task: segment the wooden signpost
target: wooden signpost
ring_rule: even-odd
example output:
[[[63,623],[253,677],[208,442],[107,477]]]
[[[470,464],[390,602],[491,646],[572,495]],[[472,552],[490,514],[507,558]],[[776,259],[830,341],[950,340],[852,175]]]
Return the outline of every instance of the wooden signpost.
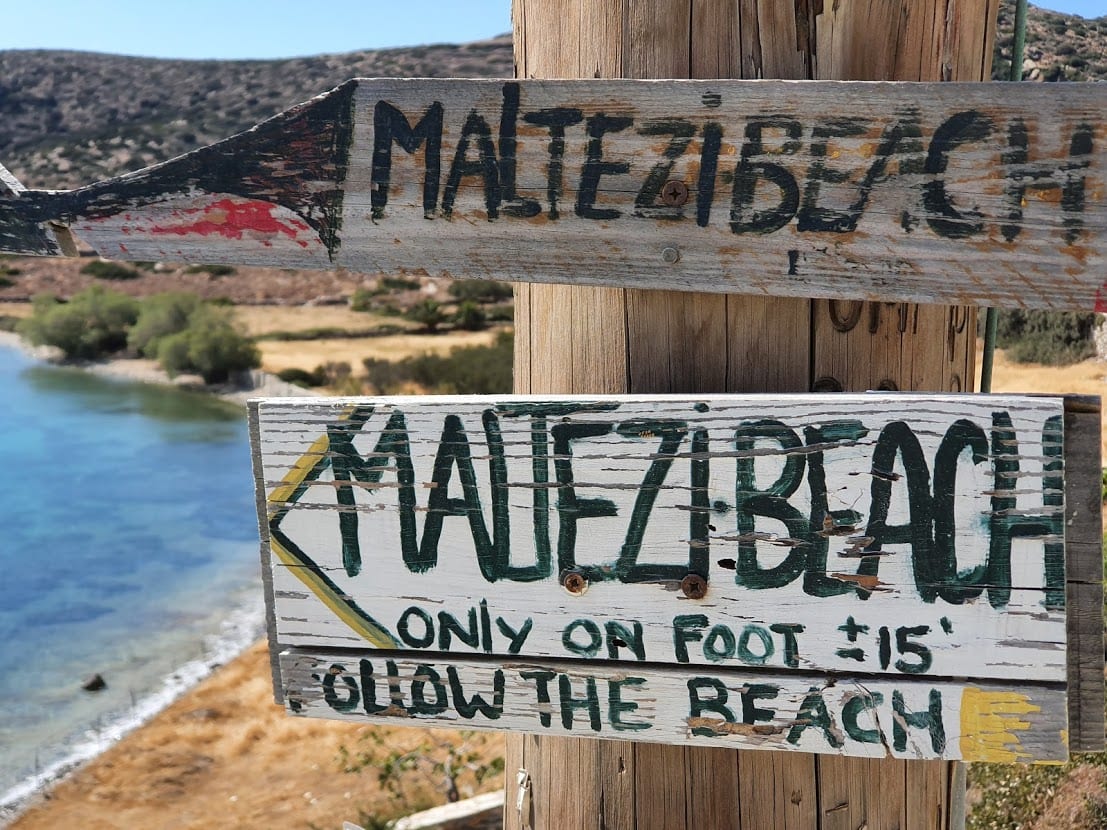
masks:
[[[1068,639],[1065,592],[1098,585],[1098,509],[1098,466],[1087,450],[1098,434],[1097,416],[1060,397],[852,395],[509,399],[438,398],[263,400],[250,407],[260,491],[277,694],[294,714],[364,720],[384,719],[649,741],[884,757],[1040,762],[1067,758],[1068,743],[1102,742],[1103,676],[1076,666],[1102,659],[1101,643]]]
[[[11,252],[60,253],[59,229],[71,233],[113,259],[193,261],[588,284],[805,297],[896,300],[1092,310],[1107,307],[1104,280],[1107,227],[1107,90],[1098,85],[995,85],[732,81],[509,81],[355,80],[238,136],[137,173],[68,192],[25,191],[0,199],[0,246]]]
[[[972,309],[910,306],[908,302],[1106,310],[1104,241],[1107,228],[1107,93],[1099,85],[978,85],[992,59],[992,0],[897,0],[887,3],[739,0],[514,0],[518,81],[356,80],[228,140],[143,171],[69,192],[26,191],[0,168],[0,251],[75,255],[74,236],[107,257],[380,271],[552,283],[518,288],[516,390],[541,394],[520,398],[259,401],[251,409],[277,695],[295,714],[512,730],[507,763],[538,796],[528,808],[510,792],[505,827],[550,830],[603,827],[958,828],[963,781],[948,760],[1051,761],[1104,746],[1099,401],[1042,397],[736,396],[708,392],[971,387]],[[903,78],[927,83],[600,80],[606,76],[692,76]],[[603,396],[592,393],[696,390],[685,397]]]

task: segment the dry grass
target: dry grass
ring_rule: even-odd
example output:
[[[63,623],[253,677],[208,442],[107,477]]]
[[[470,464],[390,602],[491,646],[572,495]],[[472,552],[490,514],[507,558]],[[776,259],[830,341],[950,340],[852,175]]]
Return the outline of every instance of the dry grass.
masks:
[[[419,326],[399,317],[392,317],[363,312],[356,312],[343,305],[325,306],[289,306],[264,305],[260,306],[236,306],[235,315],[252,337],[281,332],[301,331],[312,328],[338,328],[357,331],[385,325],[414,329]]]
[[[273,702],[266,645],[259,643],[140,729],[57,787],[49,800],[12,824],[10,830],[43,830],[66,826],[94,830],[157,828],[166,829],[340,827],[344,820],[357,820],[360,812],[392,816],[403,807],[380,789],[371,769],[355,775],[342,772],[337,761],[340,744],[356,749],[359,735],[371,727],[332,721],[290,718]],[[418,744],[422,730],[372,727],[387,737],[389,746],[404,748]],[[411,792],[411,801],[442,803],[443,798],[421,783],[422,791]],[[484,743],[489,758],[503,754],[503,737],[492,733]],[[502,787],[499,779],[486,782],[485,790]]]
[[[334,339],[322,339],[306,341],[260,341],[258,344],[262,354],[262,367],[267,371],[275,373],[293,367],[311,370],[324,363],[334,361],[349,363],[356,374],[361,374],[362,359],[370,357],[395,361],[429,352],[446,355],[451,348],[459,346],[486,346],[492,344],[496,336],[496,330],[492,329],[480,332],[451,332],[435,336],[410,334],[368,338]]]

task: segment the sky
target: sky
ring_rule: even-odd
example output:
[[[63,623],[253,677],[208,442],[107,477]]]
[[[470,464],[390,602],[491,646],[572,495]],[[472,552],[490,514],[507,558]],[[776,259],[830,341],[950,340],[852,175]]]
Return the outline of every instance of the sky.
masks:
[[[273,58],[441,42],[464,42],[493,36],[510,31],[510,0],[326,0],[310,4],[297,0],[57,0],[0,0],[3,24],[0,28],[0,49],[33,48],[70,49],[172,58]],[[1097,17],[1107,14],[1107,0],[1038,0],[1036,5],[1069,14]]]

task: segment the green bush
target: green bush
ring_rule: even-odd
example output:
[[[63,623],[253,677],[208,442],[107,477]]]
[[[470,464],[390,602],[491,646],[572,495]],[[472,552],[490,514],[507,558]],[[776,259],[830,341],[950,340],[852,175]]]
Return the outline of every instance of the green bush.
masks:
[[[200,374],[207,383],[225,382],[233,372],[257,367],[260,363],[260,354],[254,343],[234,325],[232,314],[229,309],[200,305],[190,317],[187,328],[160,340],[157,355],[162,367],[172,376],[184,373]]]
[[[138,272],[132,268],[116,262],[99,259],[90,261],[80,269],[80,273],[92,276],[98,279],[117,281],[133,280],[140,276]]]
[[[127,345],[127,333],[138,317],[138,302],[129,296],[98,286],[93,286],[73,296],[66,304],[49,295],[39,295],[33,298],[33,314],[18,325],[17,330],[34,345],[49,345],[59,347],[68,358],[95,359],[124,349]]]
[[[381,278],[379,282],[380,288],[386,291],[394,291],[415,290],[420,288],[420,281],[399,277],[386,277]]]
[[[321,371],[322,367],[318,367],[315,371],[309,371],[302,369],[293,367],[282,370],[277,373],[277,377],[281,380],[294,385],[306,388],[322,386],[327,381]]]
[[[460,280],[452,283],[449,288],[450,295],[460,301],[469,300],[479,303],[492,303],[503,302],[512,298],[513,294],[512,288],[509,284],[492,280]]]
[[[411,308],[406,315],[409,319],[420,324],[427,333],[436,333],[439,325],[447,320],[445,311],[439,303],[432,299],[425,299]]]
[[[493,394],[510,393],[512,383],[513,335],[502,331],[491,346],[454,347],[447,356],[427,354],[394,362],[370,358],[363,361],[368,380],[377,393],[385,394],[393,392],[406,383],[415,383],[434,394]]]
[[[487,314],[477,303],[471,300],[467,300],[461,303],[454,317],[455,324],[462,329],[472,331],[483,330],[487,325]]]
[[[185,273],[190,274],[207,273],[212,277],[219,277],[232,275],[236,273],[236,269],[232,266],[215,264],[198,264],[189,266],[185,269]]]
[[[377,295],[372,291],[365,288],[357,288],[350,297],[349,305],[351,310],[359,312],[367,312],[372,310],[373,306],[373,298]]]
[[[1095,313],[1063,312],[1036,310],[1003,310],[998,313],[997,346],[1007,351],[1010,358],[1016,362],[1061,365],[1078,362],[1095,354],[1094,336],[1100,320]]]
[[[146,357],[155,358],[158,352],[158,343],[162,338],[178,333],[187,327],[191,316],[201,304],[199,296],[191,293],[177,292],[168,292],[151,296],[142,302],[137,320],[128,335],[128,343],[131,349]]]

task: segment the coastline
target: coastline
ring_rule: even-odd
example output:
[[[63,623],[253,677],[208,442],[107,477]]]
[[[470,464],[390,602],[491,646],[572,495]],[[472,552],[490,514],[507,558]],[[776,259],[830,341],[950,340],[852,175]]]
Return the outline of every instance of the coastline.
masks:
[[[138,729],[149,723],[221,669],[237,660],[265,635],[263,604],[259,596],[249,598],[224,612],[220,633],[205,638],[202,658],[185,660],[160,679],[160,685],[133,701],[128,709],[116,712],[106,722],[87,729],[64,756],[46,764],[44,768],[0,793],[0,828],[9,827],[31,811],[50,804],[52,790],[100,758]],[[0,347],[19,351],[37,361],[77,369],[120,381],[153,384],[209,394],[242,407],[253,397],[319,395],[314,390],[302,389],[261,371],[244,373],[238,384],[208,387],[197,377],[170,378],[154,361],[138,359],[114,359],[97,362],[64,361],[59,351],[51,347],[33,347],[14,332],[0,332]]]

